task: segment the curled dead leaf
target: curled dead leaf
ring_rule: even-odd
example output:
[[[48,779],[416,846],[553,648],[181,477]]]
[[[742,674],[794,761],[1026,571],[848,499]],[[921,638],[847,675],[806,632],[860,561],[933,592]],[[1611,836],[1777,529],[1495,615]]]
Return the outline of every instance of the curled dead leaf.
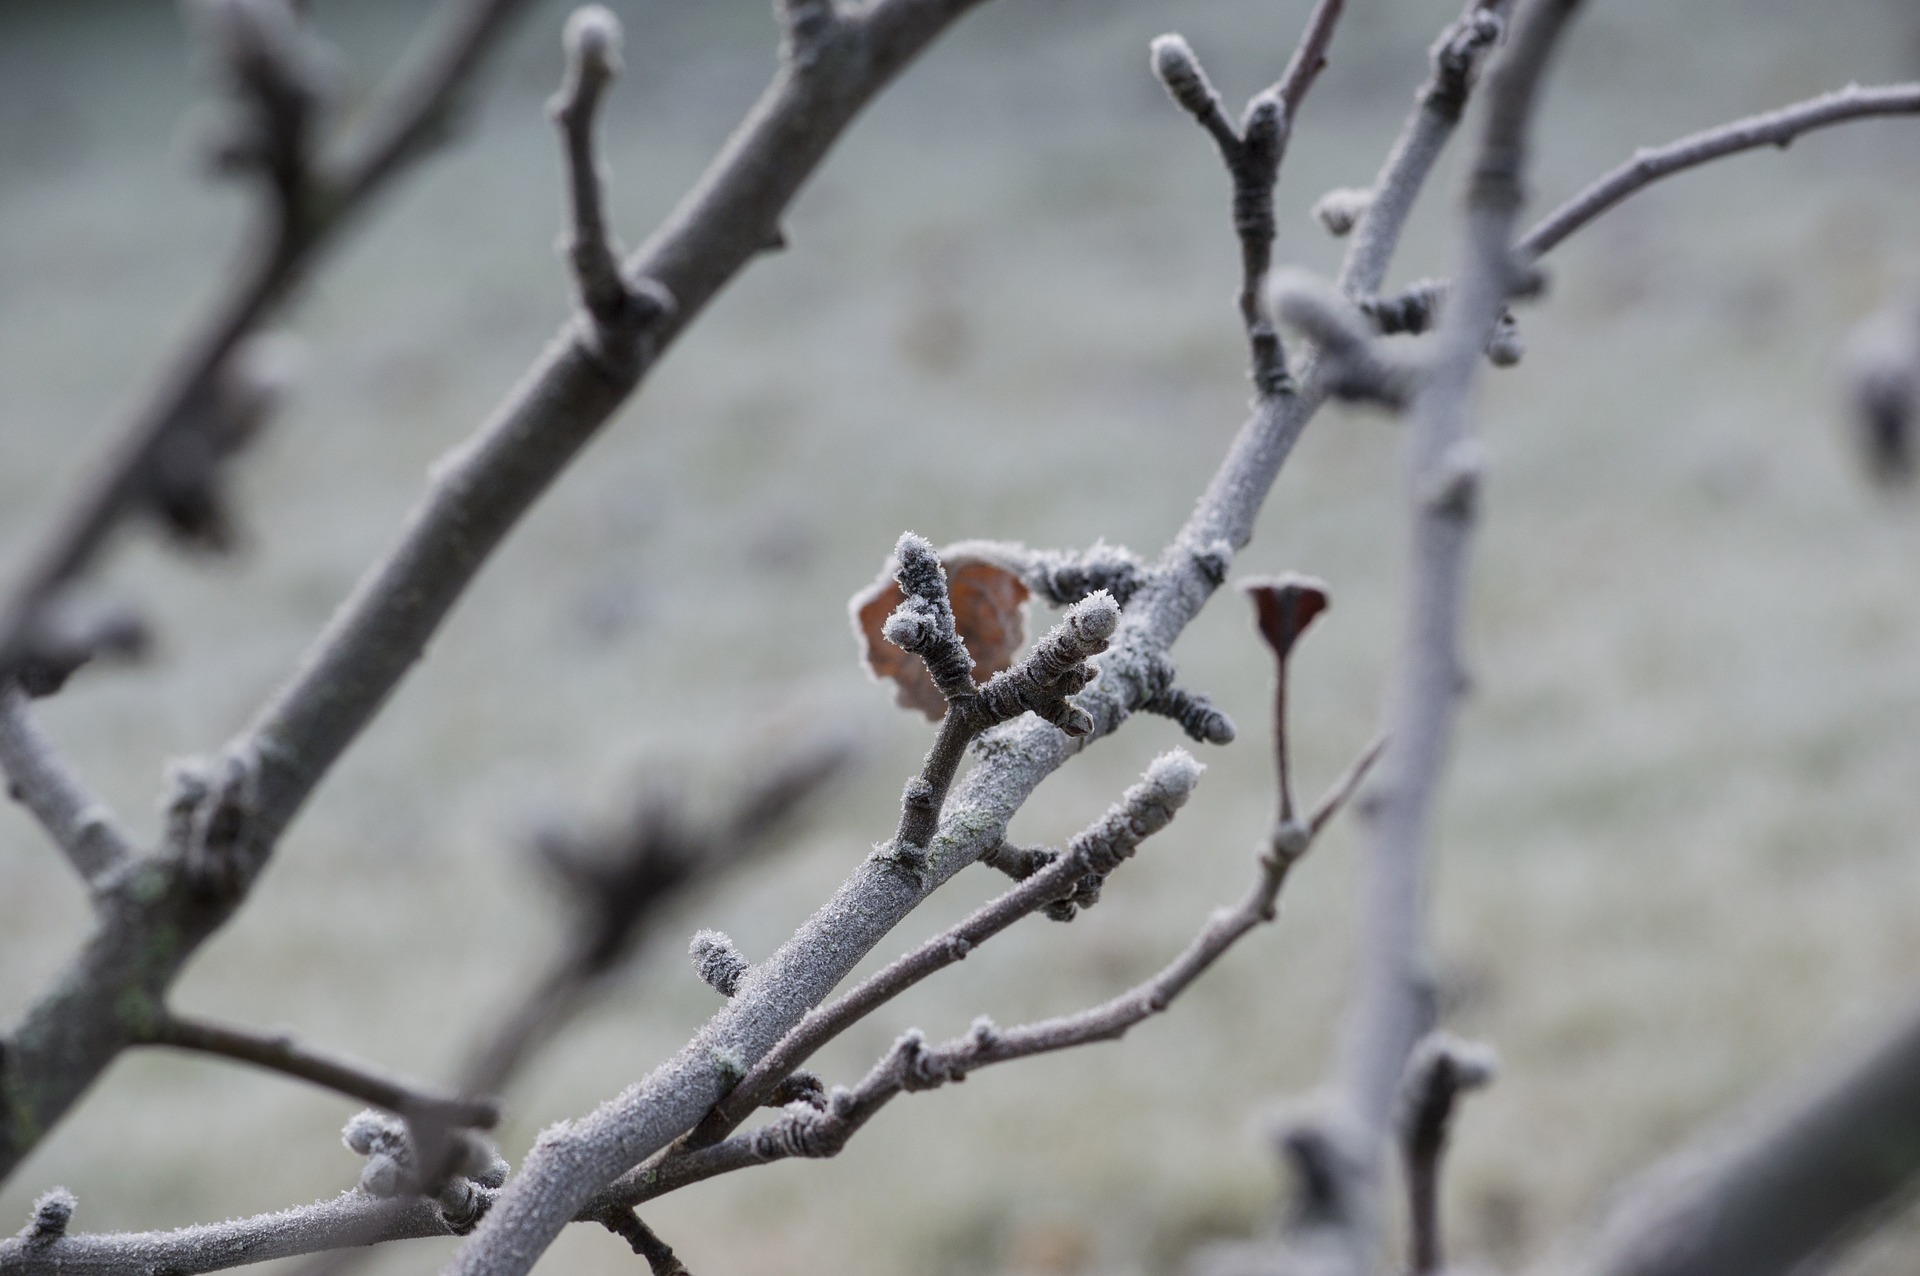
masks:
[[[1024,606],[1031,593],[1019,576],[977,555],[961,549],[941,552],[956,629],[973,659],[976,680],[983,680],[1009,667],[1024,640]],[[851,599],[850,611],[863,665],[876,680],[892,680],[896,685],[896,701],[901,707],[919,710],[936,722],[945,714],[945,703],[919,659],[885,641],[881,631],[889,615],[906,599],[893,576],[899,565],[890,559],[877,579]]]

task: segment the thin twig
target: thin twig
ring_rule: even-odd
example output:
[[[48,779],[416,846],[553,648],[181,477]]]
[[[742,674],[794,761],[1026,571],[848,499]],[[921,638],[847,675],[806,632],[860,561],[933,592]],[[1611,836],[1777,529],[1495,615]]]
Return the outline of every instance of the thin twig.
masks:
[[[1409,1267],[1414,1276],[1431,1276],[1444,1270],[1440,1200],[1441,1171],[1456,1105],[1461,1095],[1486,1086],[1493,1078],[1496,1065],[1491,1050],[1437,1033],[1426,1037],[1410,1058],[1401,1094],[1400,1144],[1409,1202]]]
[[[1280,80],[1249,101],[1239,128],[1232,123],[1192,49],[1179,35],[1161,35],[1152,45],[1152,66],[1171,96],[1213,138],[1231,177],[1233,223],[1242,251],[1242,280],[1237,302],[1251,349],[1254,385],[1263,398],[1279,395],[1291,386],[1285,351],[1265,307],[1265,281],[1270,268],[1275,235],[1274,192],[1281,163],[1300,104],[1326,64],[1326,53],[1343,9],[1343,0],[1318,0]]]
[[[1783,149],[1804,133],[1862,118],[1920,113],[1920,82],[1864,88],[1854,84],[1793,105],[1730,122],[1657,147],[1641,148],[1631,159],[1597,179],[1539,221],[1517,242],[1516,253],[1534,259],[1548,252],[1575,231],[1642,188],[1662,178],[1739,152],[1770,145]]]
[[[134,848],[106,803],[87,790],[38,723],[27,695],[19,688],[0,685],[0,769],[4,770],[10,794],[31,810],[89,888],[98,891],[134,856]]]
[[[1188,798],[1202,768],[1185,752],[1177,749],[1156,759],[1140,782],[1130,787],[1102,818],[1070,840],[1064,852],[958,924],[890,963],[838,998],[813,1010],[766,1054],[688,1138],[692,1145],[717,1141],[767,1100],[779,1083],[821,1047],[868,1014],[937,971],[965,958],[973,949],[1027,915],[1084,896],[1086,879],[1103,877],[1146,838],[1163,829]]]
[[[562,242],[583,307],[591,324],[590,342],[600,357],[614,365],[616,372],[639,358],[637,346],[647,327],[672,306],[672,299],[656,284],[644,288],[629,284],[622,272],[619,248],[607,225],[603,166],[593,143],[594,127],[603,92],[620,70],[621,26],[610,10],[600,5],[587,5],[572,13],[562,34],[567,60],[565,81],[547,107],[562,135],[572,223]]]
[[[175,1230],[132,1233],[75,1233],[39,1244],[27,1237],[0,1239],[0,1276],[124,1276],[128,1273],[164,1272],[176,1276],[191,1276],[279,1259],[398,1240],[458,1235],[434,1200],[416,1196],[386,1198],[352,1190],[332,1199],[277,1212]]]
[[[1359,215],[1335,286],[1351,298],[1377,294],[1418,193],[1423,189],[1436,161],[1457,127],[1481,63],[1504,29],[1503,16],[1513,0],[1470,0],[1461,17],[1442,32],[1430,51],[1431,74],[1416,95],[1415,105],[1368,195],[1364,209]]]
[[[500,1111],[497,1100],[433,1092],[370,1067],[302,1046],[285,1034],[267,1034],[170,1014],[141,1034],[137,1044],[170,1047],[228,1058],[304,1080],[410,1119],[418,1118],[457,1127],[488,1129],[498,1122]]]
[[[905,599],[885,622],[884,638],[903,650],[919,656],[948,707],[922,770],[906,787],[892,854],[913,871],[937,827],[946,796],[967,747],[985,731],[1031,710],[1073,738],[1092,732],[1094,720],[1070,698],[1095,678],[1087,660],[1105,651],[1119,619],[1119,606],[1104,590],[1072,604],[1060,622],[1019,662],[977,685],[972,676],[973,661],[957,631],[944,568],[928,541],[910,532],[903,534],[896,545],[897,580]]]
[[[968,1035],[931,1048],[917,1031],[905,1034],[853,1090],[835,1089],[821,1107],[790,1105],[780,1120],[709,1146],[672,1151],[626,1175],[595,1197],[589,1212],[637,1205],[684,1186],[728,1172],[791,1157],[834,1156],[868,1119],[895,1096],[959,1080],[980,1067],[1122,1037],[1134,1026],[1165,1009],[1245,934],[1277,916],[1277,898],[1290,870],[1355,791],[1379,752],[1377,744],[1363,753],[1317,805],[1305,824],[1306,835],[1285,855],[1262,849],[1255,883],[1237,907],[1216,910],[1183,951],[1151,978],[1096,1007],[1003,1031],[980,1019]]]
[[[291,294],[325,243],[444,123],[451,101],[527,0],[449,0],[441,14],[440,33],[424,42],[422,53],[389,80],[361,133],[338,164],[312,160],[304,143],[291,152],[283,142],[268,159],[281,171],[295,154],[312,172],[275,171],[275,193],[212,312],[178,353],[116,446],[66,507],[43,550],[34,556],[0,612],[0,681],[31,654],[36,628],[61,591],[91,568],[117,527],[155,499],[155,488],[182,436],[202,427],[206,406],[218,400],[221,379],[247,338],[265,324]],[[241,41],[233,52],[248,58],[256,42]],[[243,23],[252,10],[243,4],[229,11]],[[239,72],[255,83],[260,77],[243,64]]]

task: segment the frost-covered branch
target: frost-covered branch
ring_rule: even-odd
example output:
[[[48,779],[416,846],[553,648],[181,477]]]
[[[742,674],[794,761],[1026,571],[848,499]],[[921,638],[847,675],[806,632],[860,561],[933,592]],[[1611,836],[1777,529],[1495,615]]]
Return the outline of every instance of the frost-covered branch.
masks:
[[[909,869],[916,866],[937,827],[942,806],[967,747],[985,731],[1031,710],[1070,736],[1084,736],[1093,729],[1093,719],[1070,699],[1096,677],[1086,660],[1104,651],[1119,619],[1119,608],[1112,596],[1100,591],[1072,605],[1060,622],[1018,664],[977,685],[972,675],[973,661],[957,631],[943,566],[927,540],[908,532],[896,544],[897,580],[905,599],[886,621],[883,633],[889,643],[919,657],[948,708],[922,770],[906,787],[893,851]]]
[[[1339,220],[1328,225],[1353,235],[1335,286],[1351,298],[1378,293],[1413,204],[1460,120],[1483,59],[1501,35],[1512,0],[1470,0],[1461,17],[1441,33],[1431,50],[1431,75],[1416,94],[1415,105],[1376,180],[1365,192],[1343,192],[1345,208]]]
[[[1435,1032],[1422,1041],[1409,1060],[1401,1096],[1399,1140],[1408,1197],[1409,1267],[1414,1276],[1431,1276],[1444,1270],[1440,1200],[1441,1169],[1458,1100],[1465,1094],[1491,1083],[1498,1065],[1490,1049]]]
[[[1874,87],[1849,86],[1778,110],[1762,113],[1696,133],[1661,146],[1642,149],[1545,216],[1519,240],[1515,251],[1528,258],[1540,257],[1583,226],[1640,189],[1667,176],[1749,149],[1770,145],[1784,149],[1803,133],[1862,118],[1920,113],[1920,84],[1911,83]]]
[[[439,1123],[449,1127],[492,1128],[500,1114],[497,1100],[436,1093],[360,1063],[304,1047],[285,1034],[261,1033],[168,1013],[143,1032],[135,1044],[168,1047],[218,1056],[294,1077],[390,1111],[401,1117]]]
[[[25,1230],[0,1244],[0,1276],[117,1276],[131,1272],[190,1276],[299,1255],[357,1253],[370,1246],[390,1241],[465,1234],[485,1212],[508,1167],[484,1140],[471,1136],[456,1141],[446,1181],[425,1193],[418,1146],[406,1123],[383,1113],[365,1110],[347,1121],[342,1142],[367,1159],[356,1188],[335,1198],[300,1207],[220,1223],[137,1233],[70,1233],[69,1227],[78,1202],[63,1188],[42,1195]]]
[[[1256,883],[1238,906],[1216,910],[1186,948],[1153,977],[1098,1006],[1006,1030],[979,1019],[967,1035],[932,1047],[917,1030],[908,1032],[853,1089],[838,1088],[814,1102],[789,1105],[779,1120],[707,1146],[676,1149],[626,1175],[595,1199],[592,1211],[630,1207],[719,1174],[790,1157],[832,1157],[883,1106],[901,1093],[937,1088],[984,1066],[1123,1037],[1135,1025],[1163,1011],[1243,935],[1277,916],[1276,901],[1289,871],[1355,790],[1378,751],[1370,748],[1322,799],[1301,826],[1302,834],[1284,853],[1262,852]]]
[[[1238,303],[1251,350],[1255,386],[1263,397],[1278,394],[1290,383],[1287,362],[1280,338],[1265,310],[1264,290],[1275,236],[1274,189],[1297,110],[1326,62],[1326,53],[1343,9],[1343,0],[1318,0],[1280,81],[1250,100],[1238,128],[1232,123],[1192,49],[1178,34],[1162,35],[1152,45],[1152,66],[1174,101],[1189,113],[1214,140],[1231,178],[1233,223],[1242,250],[1242,279]]]
[[[1097,900],[1099,883],[1146,838],[1163,829],[1189,796],[1202,768],[1191,756],[1177,749],[1156,759],[1140,782],[1130,787],[1102,818],[1070,839],[1063,853],[1047,852],[1017,886],[982,907],[961,922],[899,958],[832,1001],[813,1010],[777,1043],[689,1136],[690,1145],[712,1142],[729,1132],[766,1101],[776,1087],[819,1048],[882,1005],[939,970],[965,958],[976,947],[1022,918],[1044,909],[1062,921]]]
[[[107,805],[84,787],[35,718],[28,696],[21,688],[0,685],[0,769],[5,773],[9,794],[31,811],[86,884],[97,892],[133,856],[134,848]]]
[[[1387,351],[1371,330],[1364,314],[1348,298],[1303,272],[1290,271],[1276,277],[1271,291],[1273,311],[1281,320],[1311,340],[1321,356],[1315,368],[1321,385],[1334,399],[1372,403],[1397,412],[1408,404],[1419,379],[1420,367]]]
[[[872,948],[931,891],[1004,840],[1006,823],[1039,783],[1093,738],[1109,733],[1154,694],[1156,663],[1225,579],[1234,551],[1249,542],[1260,507],[1298,437],[1322,399],[1310,384],[1259,402],[1187,521],[1126,607],[1094,683],[1075,699],[1094,721],[1093,736],[1076,739],[1033,717],[1019,719],[983,736],[975,747],[981,762],[952,786],[922,870],[908,874],[882,858],[870,857],[779,950],[748,973],[734,997],[679,1053],[597,1111],[549,1132],[453,1264],[458,1276],[526,1272],[595,1192],[694,1126],[742,1075],[835,987]],[[943,6],[897,9],[884,0],[861,20],[871,24],[881,14],[931,13]],[[664,278],[685,307],[690,294]],[[754,247],[743,234],[740,251]]]

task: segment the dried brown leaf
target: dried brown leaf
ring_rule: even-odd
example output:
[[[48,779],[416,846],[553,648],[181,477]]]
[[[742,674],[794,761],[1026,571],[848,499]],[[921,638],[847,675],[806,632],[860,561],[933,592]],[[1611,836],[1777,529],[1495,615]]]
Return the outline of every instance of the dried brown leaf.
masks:
[[[1324,582],[1302,575],[1290,573],[1280,576],[1247,580],[1241,587],[1251,600],[1255,609],[1258,628],[1280,662],[1285,663],[1293,646],[1315,618],[1329,606],[1330,596]]]
[[[1024,606],[1031,594],[1024,582],[1008,570],[972,553],[941,551],[955,624],[973,659],[975,678],[981,681],[1009,667],[1024,641]],[[944,715],[946,705],[919,658],[894,647],[881,636],[887,618],[905,599],[893,575],[898,566],[890,559],[878,579],[851,599],[850,610],[863,664],[877,680],[891,679],[896,685],[896,701],[902,708],[917,709],[936,722]]]

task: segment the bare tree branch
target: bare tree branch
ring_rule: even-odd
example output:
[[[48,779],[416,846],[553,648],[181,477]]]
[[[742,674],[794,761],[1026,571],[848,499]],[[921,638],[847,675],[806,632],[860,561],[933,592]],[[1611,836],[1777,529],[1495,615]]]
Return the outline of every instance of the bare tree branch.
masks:
[[[1251,350],[1255,387],[1264,398],[1278,394],[1291,383],[1286,357],[1278,334],[1264,309],[1264,288],[1275,236],[1274,189],[1298,108],[1326,62],[1326,53],[1343,9],[1343,0],[1317,0],[1302,36],[1279,81],[1249,101],[1239,128],[1234,127],[1191,47],[1177,34],[1162,35],[1152,45],[1152,64],[1170,96],[1212,136],[1231,177],[1233,222],[1242,250],[1242,281],[1238,302]]]
[[[435,1093],[367,1066],[304,1047],[287,1035],[259,1033],[168,1013],[145,1032],[135,1044],[168,1047],[219,1056],[295,1077],[387,1110],[403,1118],[437,1121],[453,1127],[490,1128],[498,1122],[500,1111],[497,1100]]]
[[[562,241],[590,327],[589,341],[601,358],[621,364],[633,360],[644,329],[673,305],[672,297],[657,285],[631,286],[622,273],[618,246],[607,226],[602,165],[593,143],[593,128],[603,92],[620,70],[621,26],[605,6],[588,5],[572,13],[562,35],[568,63],[565,82],[548,106],[562,134],[567,171],[572,224]]]
[[[87,790],[35,719],[27,694],[17,687],[0,685],[0,770],[4,770],[11,795],[33,813],[88,887],[97,893],[133,857],[132,844],[105,803]]]
[[[525,1272],[595,1191],[696,1124],[733,1083],[836,985],[877,942],[931,890],[1002,841],[1007,821],[1039,783],[1084,744],[1033,718],[1008,723],[979,741],[980,765],[959,780],[947,801],[923,874],[907,876],[871,859],[856,870],[822,909],[747,977],[738,993],[684,1049],[622,1095],[544,1139],[453,1265],[458,1276]],[[1259,402],[1190,517],[1125,610],[1096,682],[1075,700],[1095,721],[1095,737],[1107,734],[1153,694],[1155,663],[1223,581],[1235,550],[1251,539],[1254,520],[1282,464],[1322,399],[1309,381],[1302,389]],[[891,11],[889,0],[881,0],[864,21]]]
[[[1121,1037],[1135,1025],[1164,1010],[1243,935],[1277,916],[1276,900],[1289,871],[1347,801],[1379,752],[1370,746],[1318,804],[1302,827],[1303,836],[1279,853],[1270,847],[1260,855],[1257,880],[1239,906],[1216,910],[1186,948],[1153,977],[1106,1002],[1082,1011],[1002,1031],[982,1018],[966,1036],[929,1048],[918,1030],[904,1035],[853,1090],[835,1088],[821,1105],[791,1104],[779,1120],[712,1145],[674,1150],[632,1171],[599,1194],[585,1213],[596,1217],[613,1208],[628,1208],[719,1174],[792,1157],[835,1156],[866,1121],[899,1093],[935,1088],[981,1067]]]
[[[782,211],[861,107],[934,38],[980,0],[882,0],[841,21],[807,56],[786,59],[765,95],[703,180],[628,266],[627,277],[657,281],[679,304],[650,329],[634,363],[613,376],[578,321],[568,327],[478,436],[436,468],[428,493],[392,553],[375,565],[314,645],[300,669],[214,768],[233,782],[207,788],[181,823],[218,839],[218,853],[149,859],[106,906],[94,937],[9,1037],[0,1060],[0,1176],[8,1173],[154,1013],[180,967],[231,915],[301,804],[407,671],[478,569],[525,510],[619,405],[665,346],[734,274],[766,246]],[[345,192],[366,192],[427,137],[512,4],[470,0],[380,110],[337,168]],[[129,446],[34,575],[7,625],[30,613],[89,562],[136,486],[153,439],[167,437],[182,391],[168,391],[145,418]],[[297,272],[270,253],[175,378],[189,389],[205,384]],[[222,867],[211,877],[188,869],[211,860]]]
[[[330,1200],[263,1215],[174,1230],[133,1233],[83,1233],[45,1238],[24,1234],[0,1242],[0,1276],[124,1276],[130,1272],[163,1272],[188,1276],[329,1250],[378,1244],[386,1241],[457,1235],[434,1200],[418,1196],[384,1198],[352,1190]]]
[[[1410,1270],[1415,1276],[1429,1276],[1444,1270],[1440,1200],[1441,1169],[1458,1098],[1491,1082],[1497,1065],[1491,1050],[1435,1032],[1422,1041],[1409,1060],[1401,1096],[1400,1143],[1409,1202]]]
[[[1391,258],[1414,202],[1461,118],[1481,61],[1500,36],[1511,0],[1470,0],[1460,19],[1443,31],[1431,50],[1432,74],[1416,95],[1415,106],[1373,186],[1365,193],[1363,208],[1349,218],[1353,237],[1336,282],[1339,290],[1354,298],[1372,295],[1383,285]]]
[[[1494,68],[1483,131],[1470,173],[1462,267],[1440,334],[1438,358],[1415,398],[1408,442],[1412,546],[1407,635],[1401,650],[1389,716],[1390,736],[1381,781],[1360,809],[1367,836],[1359,983],[1343,1026],[1337,1078],[1344,1165],[1352,1181],[1339,1185],[1347,1199],[1311,1244],[1331,1247],[1327,1259],[1354,1273],[1370,1270],[1379,1246],[1380,1186],[1396,1103],[1409,1055],[1432,1021],[1430,996],[1424,972],[1426,867],[1431,819],[1463,678],[1459,651],[1469,546],[1481,467],[1469,425],[1478,360],[1518,277],[1511,251],[1512,227],[1522,200],[1528,131],[1545,65],[1578,0],[1522,0],[1508,47]]]
[[[1188,798],[1202,768],[1186,752],[1177,750],[1157,758],[1145,775],[1100,819],[1070,840],[1064,853],[1055,855],[1011,890],[977,910],[960,923],[899,958],[832,1001],[813,1010],[777,1043],[688,1137],[690,1146],[713,1142],[735,1128],[765,1102],[779,1084],[818,1049],[877,1008],[939,970],[965,958],[976,947],[1020,919],[1049,906],[1067,904],[1066,918],[1072,915],[1073,900],[1086,897],[1085,881],[1102,877],[1144,840],[1164,827]]]
[[[1905,1199],[1920,1172],[1920,1009],[1910,1009],[1886,1036],[1866,1048],[1830,1061],[1755,1106],[1746,1116],[1681,1152],[1627,1186],[1592,1241],[1546,1267],[1583,1276],[1780,1276],[1818,1268],[1848,1240]]]
[[[1920,113],[1920,84],[1909,83],[1867,88],[1851,85],[1806,101],[1711,128],[1664,145],[1639,149],[1632,159],[1605,174],[1540,220],[1516,244],[1516,252],[1531,259],[1544,255],[1571,234],[1640,189],[1662,178],[1742,151],[1770,145],[1784,149],[1801,134],[1860,118]]]
[[[317,156],[315,134],[323,103],[296,9],[285,0],[216,0],[203,10],[244,114],[242,138],[221,159],[263,172],[271,194],[214,310],[181,349],[114,449],[75,498],[0,610],[0,681],[33,653],[36,627],[63,590],[90,568],[119,526],[143,510],[155,509],[181,525],[170,505],[171,488],[209,489],[216,479],[210,468],[228,451],[216,441],[230,430],[220,408],[233,361],[242,348],[290,296],[333,234],[443,125],[451,102],[526,0],[447,0],[439,32],[392,79],[341,161],[330,163]],[[185,476],[180,473],[182,457],[196,458]]]

